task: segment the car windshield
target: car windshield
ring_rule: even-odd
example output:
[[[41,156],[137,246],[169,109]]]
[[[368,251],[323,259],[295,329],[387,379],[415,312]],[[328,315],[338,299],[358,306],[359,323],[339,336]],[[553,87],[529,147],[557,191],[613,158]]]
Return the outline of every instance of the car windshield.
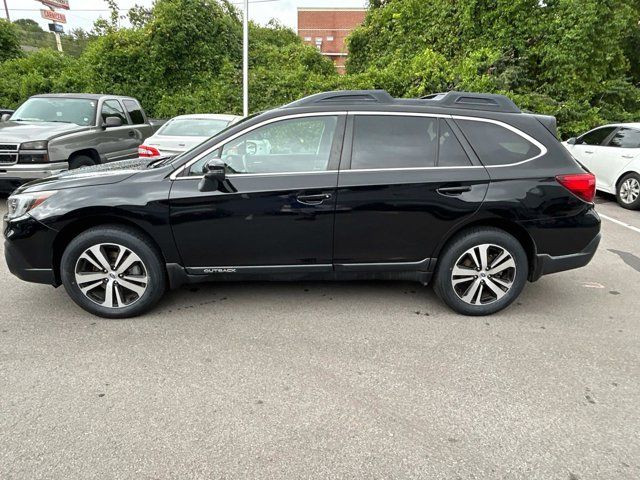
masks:
[[[72,98],[37,97],[29,99],[16,110],[9,120],[16,121],[43,122],[49,122],[68,123],[83,126],[93,125],[95,121],[97,101],[95,100]]]
[[[210,137],[216,134],[225,128],[231,122],[225,119],[191,118],[183,118],[181,119],[174,119],[168,122],[158,130],[157,135],[170,136],[183,136],[206,137]]]

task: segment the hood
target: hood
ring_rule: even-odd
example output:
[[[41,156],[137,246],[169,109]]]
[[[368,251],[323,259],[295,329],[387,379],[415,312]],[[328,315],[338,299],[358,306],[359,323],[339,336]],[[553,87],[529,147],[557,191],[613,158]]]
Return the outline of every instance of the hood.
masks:
[[[0,122],[0,142],[5,143],[19,143],[33,141],[49,140],[59,135],[64,134],[83,131],[92,127],[85,127],[74,124],[51,122],[22,122],[8,121],[6,122]]]
[[[66,171],[56,175],[26,183],[17,189],[15,193],[21,193],[25,191],[34,191],[57,190],[80,187],[103,185],[117,183],[130,177],[140,171],[146,170],[149,164],[158,160],[157,158],[152,159],[146,158],[137,158],[139,159],[126,160],[87,167]]]

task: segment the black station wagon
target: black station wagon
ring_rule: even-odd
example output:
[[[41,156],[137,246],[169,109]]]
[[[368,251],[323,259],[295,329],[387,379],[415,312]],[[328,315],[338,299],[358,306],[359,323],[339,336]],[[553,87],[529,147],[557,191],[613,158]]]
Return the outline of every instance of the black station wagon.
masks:
[[[342,91],[314,95],[276,109],[247,118],[179,157],[152,160],[142,159],[93,166],[25,184],[10,196],[5,220],[6,258],[10,270],[23,280],[64,286],[73,300],[89,312],[106,317],[130,317],[146,311],[170,288],[189,282],[250,280],[331,280],[392,279],[432,283],[439,297],[456,312],[469,315],[485,315],[501,310],[515,300],[526,283],[549,273],[585,266],[595,254],[600,238],[600,221],[592,203],[596,181],[557,140],[555,118],[521,112],[510,99],[499,95],[453,92],[416,99],[397,99],[382,91]]]

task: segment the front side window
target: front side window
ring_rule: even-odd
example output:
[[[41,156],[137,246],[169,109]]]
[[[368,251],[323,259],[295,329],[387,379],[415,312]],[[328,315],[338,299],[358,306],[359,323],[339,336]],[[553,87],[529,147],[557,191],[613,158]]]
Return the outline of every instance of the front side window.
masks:
[[[351,169],[371,169],[433,167],[436,159],[438,130],[437,118],[414,116],[358,115],[354,117],[354,126]]]
[[[609,142],[608,146],[622,148],[640,148],[640,130],[633,129],[629,128],[620,128]]]
[[[328,169],[329,162],[338,116],[314,116],[278,121],[255,129],[229,142],[219,149],[201,158],[190,167],[190,175],[202,175],[202,168],[209,159],[219,157],[227,166],[228,173],[239,174],[262,173],[285,173],[323,171]]]
[[[534,158],[541,153],[540,148],[517,133],[500,125],[484,121],[464,120],[457,119],[456,122],[480,159],[485,166],[507,165],[520,162]]]
[[[599,128],[585,134],[579,138],[578,144],[594,145],[601,145],[606,138],[615,130],[615,127],[602,127],[604,128]]]
[[[103,103],[101,114],[103,122],[109,117],[116,117],[120,118],[125,125],[129,123],[124,112],[123,108],[117,100],[108,100]]]
[[[130,100],[124,100],[123,103],[128,112],[133,124],[144,124],[145,122],[144,116],[142,110],[140,106],[136,101]]]

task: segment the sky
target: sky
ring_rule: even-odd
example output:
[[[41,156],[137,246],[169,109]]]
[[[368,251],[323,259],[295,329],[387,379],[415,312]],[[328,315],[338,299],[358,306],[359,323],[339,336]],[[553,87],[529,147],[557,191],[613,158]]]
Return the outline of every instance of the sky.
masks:
[[[263,25],[273,18],[294,29],[297,27],[297,19],[296,8],[301,7],[362,7],[366,6],[366,0],[249,0],[249,19]],[[80,27],[86,30],[91,30],[94,20],[101,16],[106,17],[108,13],[106,3],[102,0],[69,0],[70,11],[58,10],[66,15],[67,19],[65,31]],[[37,21],[46,31],[48,21],[43,20],[40,15],[40,9],[45,7],[36,0],[6,0],[11,20],[22,18],[30,18]],[[150,7],[154,0],[116,0],[119,7],[124,10],[121,12],[125,15],[127,9],[136,4]],[[5,17],[4,6],[0,1],[0,8],[1,16]],[[243,0],[230,0],[242,8]]]

